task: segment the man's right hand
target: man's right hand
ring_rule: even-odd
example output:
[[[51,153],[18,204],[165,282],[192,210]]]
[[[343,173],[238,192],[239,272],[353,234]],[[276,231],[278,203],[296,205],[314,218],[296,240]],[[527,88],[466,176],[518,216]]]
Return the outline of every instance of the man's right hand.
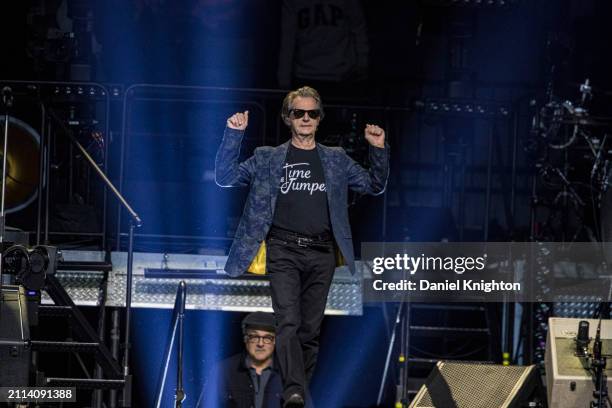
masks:
[[[239,130],[245,130],[248,125],[248,116],[249,112],[245,111],[244,113],[236,113],[229,118],[228,119],[226,124],[230,129]]]

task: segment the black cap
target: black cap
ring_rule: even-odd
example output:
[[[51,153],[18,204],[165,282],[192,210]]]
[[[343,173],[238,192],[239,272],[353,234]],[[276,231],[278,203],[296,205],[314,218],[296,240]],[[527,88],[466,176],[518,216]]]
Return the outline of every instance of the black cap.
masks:
[[[254,312],[247,315],[242,321],[242,330],[244,334],[247,329],[262,330],[272,332],[276,332],[276,324],[274,315],[270,313],[260,312]]]

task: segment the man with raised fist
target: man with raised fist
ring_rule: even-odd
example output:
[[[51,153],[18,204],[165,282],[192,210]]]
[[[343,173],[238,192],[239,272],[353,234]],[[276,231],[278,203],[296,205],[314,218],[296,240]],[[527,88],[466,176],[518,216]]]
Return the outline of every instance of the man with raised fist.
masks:
[[[240,164],[239,159],[241,141],[249,120],[249,112],[236,113],[227,120],[224,136],[216,156],[215,169],[216,182],[220,186],[250,186],[250,192],[224,269],[230,276],[238,276],[247,271],[255,273],[267,273],[270,283],[272,302],[277,324],[276,341],[276,355],[283,381],[284,407],[303,407],[307,387],[315,368],[319,347],[319,335],[327,298],[337,261],[345,261],[353,274],[355,270],[353,246],[348,218],[347,196],[349,187],[360,193],[378,195],[384,191],[389,171],[389,148],[385,143],[385,131],[376,125],[366,124],[364,135],[369,144],[370,169],[366,170],[349,157],[342,148],[325,146],[316,142],[315,134],[324,114],[320,96],[314,88],[302,87],[287,94],[282,105],[282,119],[291,131],[291,139],[276,147],[258,147],[250,158]]]

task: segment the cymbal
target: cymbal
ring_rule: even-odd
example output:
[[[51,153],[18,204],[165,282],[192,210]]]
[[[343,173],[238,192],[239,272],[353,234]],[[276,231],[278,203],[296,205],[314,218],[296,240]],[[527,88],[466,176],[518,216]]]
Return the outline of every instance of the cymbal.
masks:
[[[559,123],[571,125],[597,126],[612,126],[612,117],[597,117],[587,116],[589,117],[569,118],[560,119]]]
[[[36,131],[26,123],[14,117],[9,117],[6,189],[6,212],[9,213],[17,211],[25,207],[35,200],[38,194],[39,174],[40,137]],[[1,165],[4,154],[2,145],[0,145],[0,177],[2,177],[2,169]],[[0,129],[4,130],[5,117],[0,117]]]

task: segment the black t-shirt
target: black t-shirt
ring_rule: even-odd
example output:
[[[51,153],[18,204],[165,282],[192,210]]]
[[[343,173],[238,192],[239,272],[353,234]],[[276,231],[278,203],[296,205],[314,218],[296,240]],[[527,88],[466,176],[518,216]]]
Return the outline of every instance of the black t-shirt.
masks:
[[[287,153],[281,179],[273,221],[273,226],[305,235],[317,235],[330,232],[330,223],[327,203],[326,186],[323,169],[317,149],[306,150],[297,148],[290,144]]]

